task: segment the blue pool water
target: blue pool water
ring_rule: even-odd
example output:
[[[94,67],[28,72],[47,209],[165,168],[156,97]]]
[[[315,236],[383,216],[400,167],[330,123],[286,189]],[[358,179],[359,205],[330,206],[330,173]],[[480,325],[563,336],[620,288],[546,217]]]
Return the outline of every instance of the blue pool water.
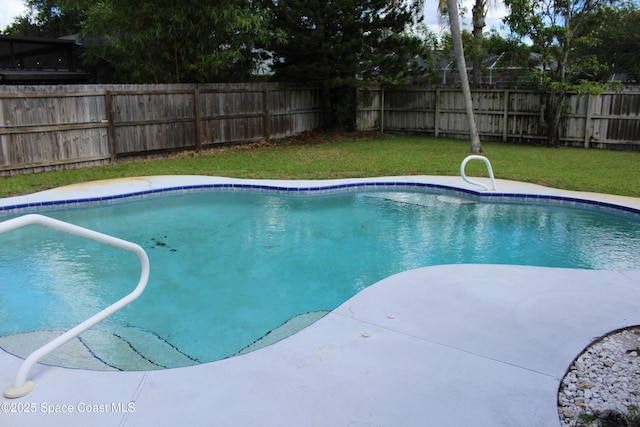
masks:
[[[550,205],[478,203],[449,195],[410,191],[390,191],[368,190],[305,195],[270,192],[209,191],[175,194],[118,203],[44,211],[48,216],[138,243],[148,252],[152,273],[145,293],[130,306],[98,325],[97,329],[123,340],[131,347],[145,347],[132,331],[147,334],[180,354],[179,360],[153,360],[158,368],[213,361],[234,355],[296,316],[332,310],[365,287],[398,272],[423,266],[458,263],[489,263],[596,269],[640,269],[640,221],[630,215],[616,215],[600,211]],[[136,255],[41,227],[32,226],[0,235],[0,336],[16,336],[26,332],[66,330],[130,292],[137,282],[140,267]],[[102,353],[116,351],[109,340],[98,341],[90,353],[106,360]],[[152,347],[135,351],[152,360],[158,352]]]

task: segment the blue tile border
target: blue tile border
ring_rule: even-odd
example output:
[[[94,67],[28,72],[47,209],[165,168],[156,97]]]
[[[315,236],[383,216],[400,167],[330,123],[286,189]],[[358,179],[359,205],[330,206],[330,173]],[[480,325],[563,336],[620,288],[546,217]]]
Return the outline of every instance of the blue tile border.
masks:
[[[537,194],[482,192],[440,184],[418,182],[396,181],[362,181],[339,184],[298,187],[248,183],[222,183],[175,186],[105,196],[37,202],[0,206],[0,213],[16,213],[21,210],[44,207],[62,207],[140,198],[145,196],[197,191],[198,190],[218,190],[222,189],[241,190],[254,190],[295,194],[329,193],[347,190],[384,189],[396,188],[407,189],[429,189],[467,196],[482,201],[501,203],[546,202],[587,207],[597,207],[616,212],[628,213],[640,216],[640,209],[617,204],[572,197]]]

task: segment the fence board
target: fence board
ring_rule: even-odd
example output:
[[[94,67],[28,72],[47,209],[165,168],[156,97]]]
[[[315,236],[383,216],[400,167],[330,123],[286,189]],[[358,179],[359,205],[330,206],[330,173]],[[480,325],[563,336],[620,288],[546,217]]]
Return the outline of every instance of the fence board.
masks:
[[[390,88],[368,88],[359,91],[357,125],[360,130],[379,130],[400,133],[413,133],[460,138],[468,138],[468,129],[462,93],[457,88],[445,87],[396,87]],[[565,145],[604,148],[623,148],[640,149],[640,90],[617,93],[604,93],[598,96],[570,94],[568,98],[568,114],[562,121],[560,130],[561,140]],[[541,118],[541,95],[531,90],[475,88],[471,91],[478,130],[481,139],[521,142],[540,142],[546,139]]]
[[[316,129],[320,127],[322,122],[322,116],[320,106],[320,101],[319,90],[315,88],[294,87],[288,90],[277,90],[269,91],[268,96],[270,137],[275,139],[297,134],[312,129]]]
[[[235,89],[200,91],[200,111],[203,139],[202,144],[208,146],[216,144],[225,144],[260,140],[265,137],[265,116],[266,108],[264,104],[264,89],[259,86],[252,90],[248,89],[240,90]]]

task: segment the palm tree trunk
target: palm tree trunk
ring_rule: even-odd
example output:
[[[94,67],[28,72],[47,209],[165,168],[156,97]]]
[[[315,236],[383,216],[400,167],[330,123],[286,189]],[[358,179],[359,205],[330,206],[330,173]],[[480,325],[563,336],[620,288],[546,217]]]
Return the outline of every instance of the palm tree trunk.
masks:
[[[483,59],[483,52],[482,48],[483,36],[483,31],[486,24],[485,17],[486,19],[486,0],[476,0],[472,9],[473,39],[473,53],[472,57],[473,65],[472,69],[473,83],[476,85],[480,84],[482,79]]]
[[[471,143],[471,153],[482,153],[482,149],[474,117],[472,100],[468,77],[467,73],[463,47],[458,13],[457,0],[447,0],[447,6],[452,40],[456,58],[457,67],[459,72],[464,99]]]

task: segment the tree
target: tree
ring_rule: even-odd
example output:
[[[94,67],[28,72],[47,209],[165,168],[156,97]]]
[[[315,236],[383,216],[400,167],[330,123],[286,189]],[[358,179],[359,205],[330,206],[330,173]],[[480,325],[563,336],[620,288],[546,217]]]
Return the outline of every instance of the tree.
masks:
[[[87,56],[88,62],[94,64],[107,62],[114,70],[114,81],[129,83],[170,83],[226,81],[247,79],[260,58],[257,46],[265,44],[270,38],[267,27],[267,14],[255,1],[233,0],[222,2],[215,0],[144,0],[133,2],[126,0],[60,0],[64,6],[84,10],[85,18],[82,24],[82,36],[90,42]]]
[[[604,82],[608,81],[615,75],[620,73],[626,74],[628,78],[640,83],[640,31],[640,8],[636,3],[628,2],[615,7],[611,5],[604,5],[598,8],[588,16],[586,22],[577,33],[576,57],[583,58],[583,75]]]
[[[443,80],[443,65],[451,55],[452,49],[447,49],[450,45],[448,34],[440,35],[423,23],[416,25],[412,32],[421,39],[421,49],[418,60],[420,64],[419,75],[415,77],[414,82],[418,84],[440,84]]]
[[[472,9],[472,29],[471,33],[472,37],[472,43],[467,45],[466,51],[471,63],[472,73],[473,84],[480,84],[482,80],[483,68],[483,60],[485,55],[484,40],[484,29],[486,26],[486,18],[490,1],[488,0],[475,0]],[[439,0],[440,10],[447,3],[446,0]]]
[[[29,37],[56,38],[74,34],[79,31],[83,15],[82,11],[74,8],[66,9],[61,8],[56,0],[27,0],[26,5],[28,9],[27,13],[14,19],[14,22],[5,28],[1,34],[8,35]]]
[[[472,8],[472,21],[473,47],[472,56],[473,72],[472,76],[475,84],[480,84],[482,74],[483,50],[484,29],[486,25],[486,17],[488,5],[488,0],[476,0]]]
[[[593,85],[585,85],[585,81],[579,79],[581,58],[575,55],[575,45],[577,34],[584,29],[592,13],[599,7],[609,3],[609,0],[504,0],[510,12],[505,20],[515,34],[529,38],[533,44],[533,50],[540,55],[542,70],[537,72],[533,79],[541,93],[543,99],[541,115],[542,123],[546,131],[548,145],[555,146],[559,144],[561,121],[567,93],[572,90],[595,89]]]
[[[526,84],[530,83],[528,69],[536,65],[531,55],[531,47],[525,43],[518,37],[511,36],[505,37],[495,31],[491,31],[483,39],[483,51],[488,55],[492,55],[496,58],[493,64],[495,69],[491,71],[492,82],[501,81],[506,81],[513,85]]]
[[[471,142],[471,152],[476,154],[482,152],[481,142],[480,141],[473,111],[473,105],[466,64],[459,19],[457,0],[446,0],[446,8],[448,13],[450,30],[457,66],[460,78],[469,130],[469,135]],[[442,11],[445,5],[444,0],[440,0],[439,9]]]
[[[329,130],[338,127],[350,129],[355,125],[355,87],[359,81],[396,82],[403,80],[407,75],[407,69],[421,46],[420,40],[404,33],[409,24],[413,23],[421,9],[420,1],[411,3],[383,0],[265,0],[273,15],[272,29],[283,31],[285,38],[273,48],[273,67],[275,79],[315,85],[321,87],[321,100],[323,108],[324,127]]]

